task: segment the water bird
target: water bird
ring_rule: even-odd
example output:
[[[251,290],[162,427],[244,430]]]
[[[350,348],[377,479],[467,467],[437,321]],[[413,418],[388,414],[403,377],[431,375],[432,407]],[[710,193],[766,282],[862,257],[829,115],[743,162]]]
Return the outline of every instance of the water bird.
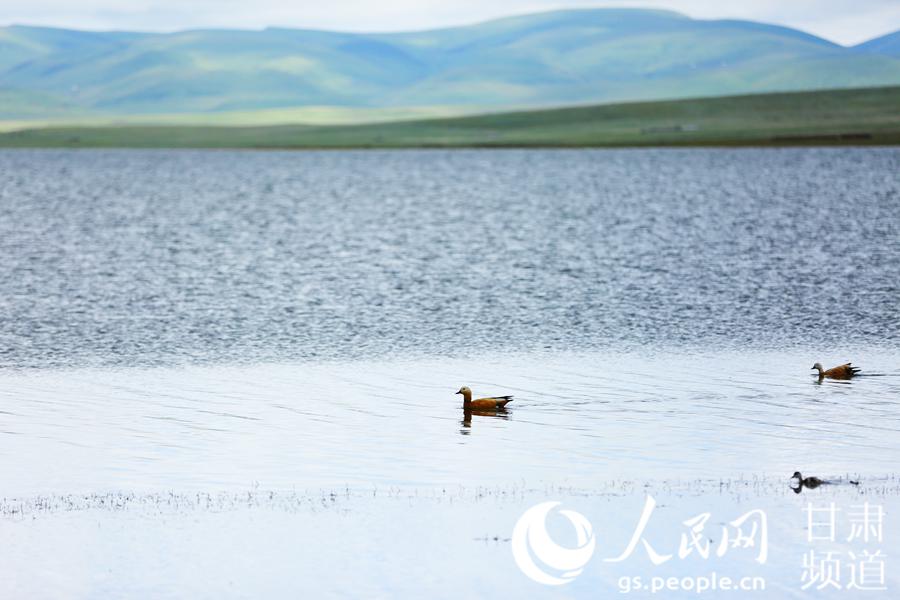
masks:
[[[860,372],[860,368],[852,367],[850,362],[825,370],[820,363],[816,362],[811,369],[817,370],[819,379],[827,378],[844,380],[849,379],[856,375]]]
[[[487,411],[504,409],[505,405],[513,400],[513,395],[481,398],[473,400],[471,388],[463,385],[456,394],[462,394],[464,399],[463,409],[467,411]]]
[[[799,495],[803,489],[815,489],[822,485],[843,484],[844,482],[843,478],[835,480],[826,480],[815,477],[803,477],[801,473],[797,470],[792,476],[789,484],[793,492]],[[860,481],[847,478],[846,483],[856,486],[860,485]]]
[[[798,471],[793,474],[791,481],[791,487],[796,488],[805,487],[810,489],[814,489],[824,484],[828,484],[831,482],[813,476],[804,478],[801,473]]]

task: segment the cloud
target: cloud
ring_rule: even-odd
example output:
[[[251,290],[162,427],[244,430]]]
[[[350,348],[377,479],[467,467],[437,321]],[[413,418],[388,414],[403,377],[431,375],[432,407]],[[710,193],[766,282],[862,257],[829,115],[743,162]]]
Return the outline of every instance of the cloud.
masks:
[[[752,0],[726,2],[722,0],[585,0],[577,3],[567,0],[455,0],[451,1],[431,0],[334,0],[327,2],[272,0],[92,0],[31,0],[0,7],[0,24],[20,23],[100,30],[117,29],[156,31],[169,31],[197,28],[260,28],[271,26],[358,31],[399,31],[465,24],[502,16],[573,7],[651,7],[675,10],[696,18],[733,18],[775,23],[797,28],[846,44],[853,44],[900,28],[900,2],[893,0]]]

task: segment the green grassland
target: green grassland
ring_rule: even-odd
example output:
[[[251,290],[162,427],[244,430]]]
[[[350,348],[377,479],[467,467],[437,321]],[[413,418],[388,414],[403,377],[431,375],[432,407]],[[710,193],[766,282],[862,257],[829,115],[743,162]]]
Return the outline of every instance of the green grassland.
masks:
[[[381,123],[319,126],[304,125],[226,127],[204,126],[139,126],[53,127],[18,130],[0,134],[0,147],[74,147],[193,148],[404,148],[427,147],[588,147],[714,145],[900,144],[900,87],[784,93],[602,105]]]
[[[39,128],[137,126],[258,126],[296,124],[309,125],[340,125],[418,120],[480,114],[487,112],[484,107],[464,106],[418,106],[381,108],[328,106],[300,106],[284,108],[198,113],[182,113],[131,115],[85,115],[75,116],[69,114],[28,119],[0,119],[0,132]]]

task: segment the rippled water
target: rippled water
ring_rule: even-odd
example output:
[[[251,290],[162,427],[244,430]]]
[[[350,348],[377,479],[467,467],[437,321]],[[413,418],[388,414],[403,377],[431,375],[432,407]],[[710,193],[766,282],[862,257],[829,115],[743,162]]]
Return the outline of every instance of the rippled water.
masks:
[[[7,366],[112,365],[468,354],[472,352],[716,344],[737,349],[794,346],[896,345],[900,330],[896,310],[900,264],[898,217],[900,154],[896,149],[309,152],[14,151],[0,152],[0,250],[2,254],[0,364]]]
[[[664,529],[709,509],[722,521],[758,506],[770,512],[775,560],[764,574],[782,595],[798,594],[806,498],[848,507],[870,498],[896,514],[900,505],[900,321],[900,151],[892,149],[717,150],[332,152],[0,151],[0,533],[8,542],[0,553],[0,597],[184,597],[334,595],[461,597],[554,594],[523,577],[512,562],[508,539],[518,515],[535,502],[559,499],[588,515],[609,548],[626,543],[646,492],[659,497]],[[614,592],[618,575],[682,574],[705,564],[658,570],[636,559],[617,572],[596,564],[562,594],[581,598]],[[453,392],[466,383],[479,394],[516,394],[508,413],[465,416]],[[809,366],[851,360],[866,375],[848,382],[816,381]],[[785,484],[797,469],[843,483],[794,495]],[[897,520],[888,523],[883,551],[897,555]]]

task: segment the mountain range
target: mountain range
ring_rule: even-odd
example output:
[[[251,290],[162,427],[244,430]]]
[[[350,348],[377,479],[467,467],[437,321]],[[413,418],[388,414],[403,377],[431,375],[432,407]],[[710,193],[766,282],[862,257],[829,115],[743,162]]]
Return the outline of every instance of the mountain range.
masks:
[[[900,84],[900,31],[849,48],[792,28],[739,20],[698,20],[670,11],[627,9],[590,9],[558,11],[499,19],[474,25],[416,32],[366,34],[278,28],[259,30],[196,30],[172,33],[94,32],[16,25],[0,28],[0,119],[48,118],[71,115],[145,115],[183,113],[214,113],[310,106],[381,108],[442,106],[498,110],[513,107],[530,107]]]

